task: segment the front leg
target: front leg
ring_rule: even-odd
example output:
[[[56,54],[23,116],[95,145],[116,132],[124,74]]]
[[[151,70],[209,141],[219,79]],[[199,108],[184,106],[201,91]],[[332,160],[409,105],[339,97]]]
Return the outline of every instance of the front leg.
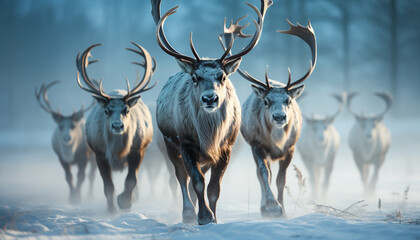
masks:
[[[183,210],[182,214],[184,223],[196,224],[196,215],[194,207],[191,201],[189,193],[188,188],[189,177],[184,166],[184,164],[180,154],[177,148],[173,145],[172,145],[171,141],[165,138],[165,143],[167,151],[168,156],[172,163],[175,169],[175,174],[180,186],[183,199]]]
[[[137,184],[137,173],[144,156],[145,149],[143,149],[138,152],[131,152],[127,160],[128,162],[128,173],[125,182],[125,186],[124,190],[118,197],[118,204],[121,210],[122,209],[126,209],[131,207],[133,202],[134,202],[133,190],[136,186]]]
[[[116,209],[115,210],[114,197],[114,185],[112,181],[112,174],[110,166],[104,155],[100,153],[96,153],[96,159],[97,165],[101,175],[104,185],[104,192],[107,200],[108,210],[111,213],[115,213]]]
[[[81,187],[85,179],[85,171],[87,164],[87,159],[85,158],[79,159],[79,162],[77,163],[78,167],[77,182],[75,190],[74,189],[73,201],[78,203],[79,202],[81,201]]]
[[[73,204],[77,202],[74,201],[74,192],[73,179],[71,171],[71,166],[60,158],[60,162],[65,172],[65,175],[66,181],[69,187],[70,191],[69,201]]]
[[[329,183],[333,167],[334,163],[334,157],[336,156],[332,156],[328,163],[327,164],[325,168],[324,180],[323,187],[323,196],[325,196],[329,187]]]
[[[192,181],[193,187],[197,196],[199,206],[198,217],[197,217],[199,225],[204,225],[212,222],[216,222],[213,214],[206,202],[205,197],[205,180],[199,164],[199,155],[198,150],[192,147],[188,146],[182,146],[182,155],[185,167],[186,170]]]
[[[220,195],[220,186],[222,178],[225,172],[231,156],[231,149],[229,146],[229,149],[224,152],[218,161],[217,165],[213,166],[211,172],[211,178],[208,187],[207,193],[210,205],[210,209],[211,209],[213,213],[215,218],[215,222],[217,222],[216,211],[216,206],[218,199]]]
[[[267,154],[261,147],[257,146],[252,146],[252,151],[253,155],[257,168],[257,172],[258,178],[260,182],[262,194],[261,208],[260,209],[262,217],[280,217],[283,213],[283,209],[275,198],[273,193],[271,189],[270,182],[271,177],[270,174],[270,169],[269,164],[267,160]]]
[[[278,198],[277,196],[278,201],[281,205],[283,210],[283,213],[281,214],[285,214],[284,201],[284,188],[286,184],[286,174],[288,166],[289,166],[293,156],[293,153],[290,153],[286,155],[284,159],[280,160],[279,165],[279,170],[276,181],[277,185],[278,193]]]

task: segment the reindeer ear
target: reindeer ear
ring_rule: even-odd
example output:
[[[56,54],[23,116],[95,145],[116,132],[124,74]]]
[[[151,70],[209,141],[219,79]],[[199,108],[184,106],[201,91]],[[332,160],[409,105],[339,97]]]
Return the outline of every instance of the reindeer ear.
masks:
[[[138,103],[138,101],[141,97],[141,95],[139,95],[134,97],[133,97],[128,100],[127,103],[127,104],[130,108],[134,106]]]
[[[108,104],[108,100],[105,99],[94,95],[92,95],[96,100],[99,105],[104,108]]]
[[[236,72],[239,67],[242,60],[242,58],[238,58],[236,59],[235,59],[231,61],[230,61],[224,65],[224,68],[226,75],[229,75],[235,72]]]
[[[252,88],[255,94],[262,99],[264,99],[264,98],[266,94],[266,93],[265,89],[260,88],[254,85],[251,85]]]
[[[305,86],[303,85],[300,86],[295,88],[293,88],[289,90],[288,91],[289,96],[295,99],[299,97],[302,93],[304,89]]]
[[[194,69],[194,65],[191,63],[187,61],[182,61],[184,60],[178,59],[176,57],[176,61],[182,70],[183,71],[186,73],[190,74],[192,73]]]
[[[84,111],[82,110],[80,111],[79,111],[73,114],[72,117],[75,122],[77,122],[81,120],[82,119],[84,115]]]
[[[61,114],[54,113],[52,114],[53,120],[57,123],[59,123],[62,119],[63,118]]]

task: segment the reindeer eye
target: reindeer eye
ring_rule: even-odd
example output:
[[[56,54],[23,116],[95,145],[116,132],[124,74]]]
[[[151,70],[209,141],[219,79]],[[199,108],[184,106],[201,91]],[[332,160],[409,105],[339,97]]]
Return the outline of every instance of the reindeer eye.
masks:
[[[195,74],[193,74],[192,77],[192,81],[195,83],[197,83],[197,78]]]
[[[75,124],[73,122],[70,127],[72,129],[76,128],[75,127]]]
[[[126,113],[124,114],[128,114],[130,112],[129,108],[125,108],[124,112]]]
[[[268,99],[264,99],[264,103],[266,107],[267,105],[267,108],[270,104],[269,100]]]
[[[226,80],[226,76],[224,75],[222,76],[220,81],[222,82],[220,83],[224,83]]]
[[[106,116],[109,116],[110,112],[106,107],[104,111]]]

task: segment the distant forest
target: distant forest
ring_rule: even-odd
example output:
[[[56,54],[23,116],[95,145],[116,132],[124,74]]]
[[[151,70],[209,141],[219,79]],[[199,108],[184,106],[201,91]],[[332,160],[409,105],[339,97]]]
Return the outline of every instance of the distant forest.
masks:
[[[89,70],[91,75],[97,78],[104,77],[105,89],[125,88],[124,80],[127,76],[133,83],[139,70],[129,63],[135,57],[124,50],[131,40],[143,45],[157,59],[158,67],[154,77],[160,84],[143,98],[146,103],[153,103],[167,78],[180,70],[174,60],[163,52],[156,44],[154,23],[150,13],[150,1],[138,0],[0,0],[0,110],[0,130],[21,129],[29,128],[28,116],[34,121],[43,122],[37,126],[48,127],[48,117],[38,107],[33,94],[35,88],[45,82],[61,80],[61,84],[52,90],[51,101],[66,113],[71,112],[73,107],[77,109],[84,102],[86,106],[92,99],[76,85],[76,75],[75,58],[77,53],[82,51],[92,44],[100,42],[105,43],[91,54],[102,60]],[[362,91],[368,93],[375,91],[388,91],[394,95],[395,101],[392,114],[400,116],[419,116],[420,112],[420,17],[420,0],[274,0],[274,4],[268,11],[265,20],[263,35],[257,47],[243,59],[241,67],[257,77],[263,78],[266,64],[270,66],[269,77],[283,82],[287,80],[287,67],[291,68],[292,76],[300,77],[309,67],[310,53],[306,45],[295,37],[280,34],[275,31],[288,29],[286,19],[306,26],[309,18],[316,34],[318,43],[318,62],[314,73],[305,83],[309,92],[322,96],[327,93],[347,91]],[[201,56],[218,57],[223,53],[216,36],[223,31],[223,20],[226,16],[228,21],[249,14],[241,23],[249,23],[257,16],[240,0],[163,0],[162,11],[166,11],[173,6],[180,5],[178,12],[170,17],[165,25],[167,35],[174,47],[185,54],[191,54],[188,44],[189,33],[194,31],[194,43]],[[242,101],[251,93],[250,84],[235,73],[231,78]],[[233,50],[238,50],[245,45],[247,40],[239,40]],[[245,32],[250,33],[255,30],[251,23]],[[259,7],[259,0],[247,0]]]

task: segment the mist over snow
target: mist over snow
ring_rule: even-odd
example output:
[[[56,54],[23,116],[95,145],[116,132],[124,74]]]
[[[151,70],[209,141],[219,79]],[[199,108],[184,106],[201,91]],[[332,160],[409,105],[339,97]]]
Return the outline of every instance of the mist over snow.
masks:
[[[102,60],[88,68],[89,76],[96,79],[104,78],[103,84],[106,91],[118,88],[125,89],[125,77],[134,86],[136,75],[143,72],[131,63],[140,58],[124,49],[133,41],[146,48],[157,61],[157,70],[152,79],[160,81],[156,87],[142,95],[142,99],[150,108],[155,123],[155,100],[167,79],[180,70],[175,61],[158,47],[155,37],[155,25],[150,13],[150,1],[132,0],[89,1],[47,0],[0,0],[0,239],[269,239],[277,238],[320,239],[420,239],[420,148],[420,78],[419,58],[420,44],[420,0],[407,1],[383,0],[364,1],[360,0],[276,0],[266,15],[263,34],[257,47],[243,58],[240,68],[263,80],[265,68],[268,63],[270,79],[287,82],[287,67],[291,68],[292,78],[300,78],[309,66],[310,50],[300,39],[275,32],[289,28],[285,19],[304,25],[310,20],[316,34],[318,46],[318,61],[314,73],[305,83],[306,96],[298,102],[303,114],[333,114],[337,108],[337,102],[331,98],[330,93],[361,91],[351,104],[357,113],[375,114],[385,109],[385,103],[371,93],[378,91],[387,91],[394,95],[394,104],[383,120],[391,131],[392,144],[380,171],[376,194],[368,198],[363,195],[363,186],[348,144],[348,134],[355,120],[344,107],[334,124],[340,134],[341,142],[335,161],[328,193],[323,200],[312,199],[308,173],[297,150],[291,163],[301,170],[306,181],[306,188],[300,190],[294,169],[290,166],[287,173],[287,191],[285,195],[286,219],[265,219],[260,216],[261,192],[256,173],[256,167],[248,144],[239,139],[223,180],[217,210],[219,223],[202,226],[181,224],[181,192],[175,200],[169,190],[169,174],[164,165],[164,158],[153,141],[140,168],[136,201],[130,211],[119,211],[114,216],[107,213],[102,180],[98,171],[96,175],[93,195],[89,197],[87,180],[82,188],[82,204],[69,205],[69,193],[63,170],[51,146],[51,139],[55,126],[53,119],[39,107],[34,95],[34,89],[44,83],[61,80],[48,92],[52,107],[67,115],[92,101],[92,97],[80,89],[76,81],[75,55],[95,43],[104,43],[92,51],[93,58]],[[241,0],[186,1],[163,0],[162,13],[175,5],[180,5],[178,12],[165,23],[166,35],[175,49],[184,54],[192,56],[189,46],[189,32],[194,32],[194,44],[200,56],[219,58],[223,52],[216,37],[223,31],[223,18],[227,16],[227,21],[249,14],[241,23],[251,23],[245,32],[250,34],[255,30],[251,22],[257,16]],[[242,104],[252,91],[250,85],[236,73],[230,76]],[[126,174],[126,170],[113,173],[117,195],[121,192]],[[248,40],[237,39],[233,51],[237,52],[246,45]],[[273,171],[276,177],[278,164],[274,164]],[[254,5],[259,6],[259,0],[250,0]],[[377,208],[380,197],[381,209]],[[155,126],[154,133],[160,132]]]

